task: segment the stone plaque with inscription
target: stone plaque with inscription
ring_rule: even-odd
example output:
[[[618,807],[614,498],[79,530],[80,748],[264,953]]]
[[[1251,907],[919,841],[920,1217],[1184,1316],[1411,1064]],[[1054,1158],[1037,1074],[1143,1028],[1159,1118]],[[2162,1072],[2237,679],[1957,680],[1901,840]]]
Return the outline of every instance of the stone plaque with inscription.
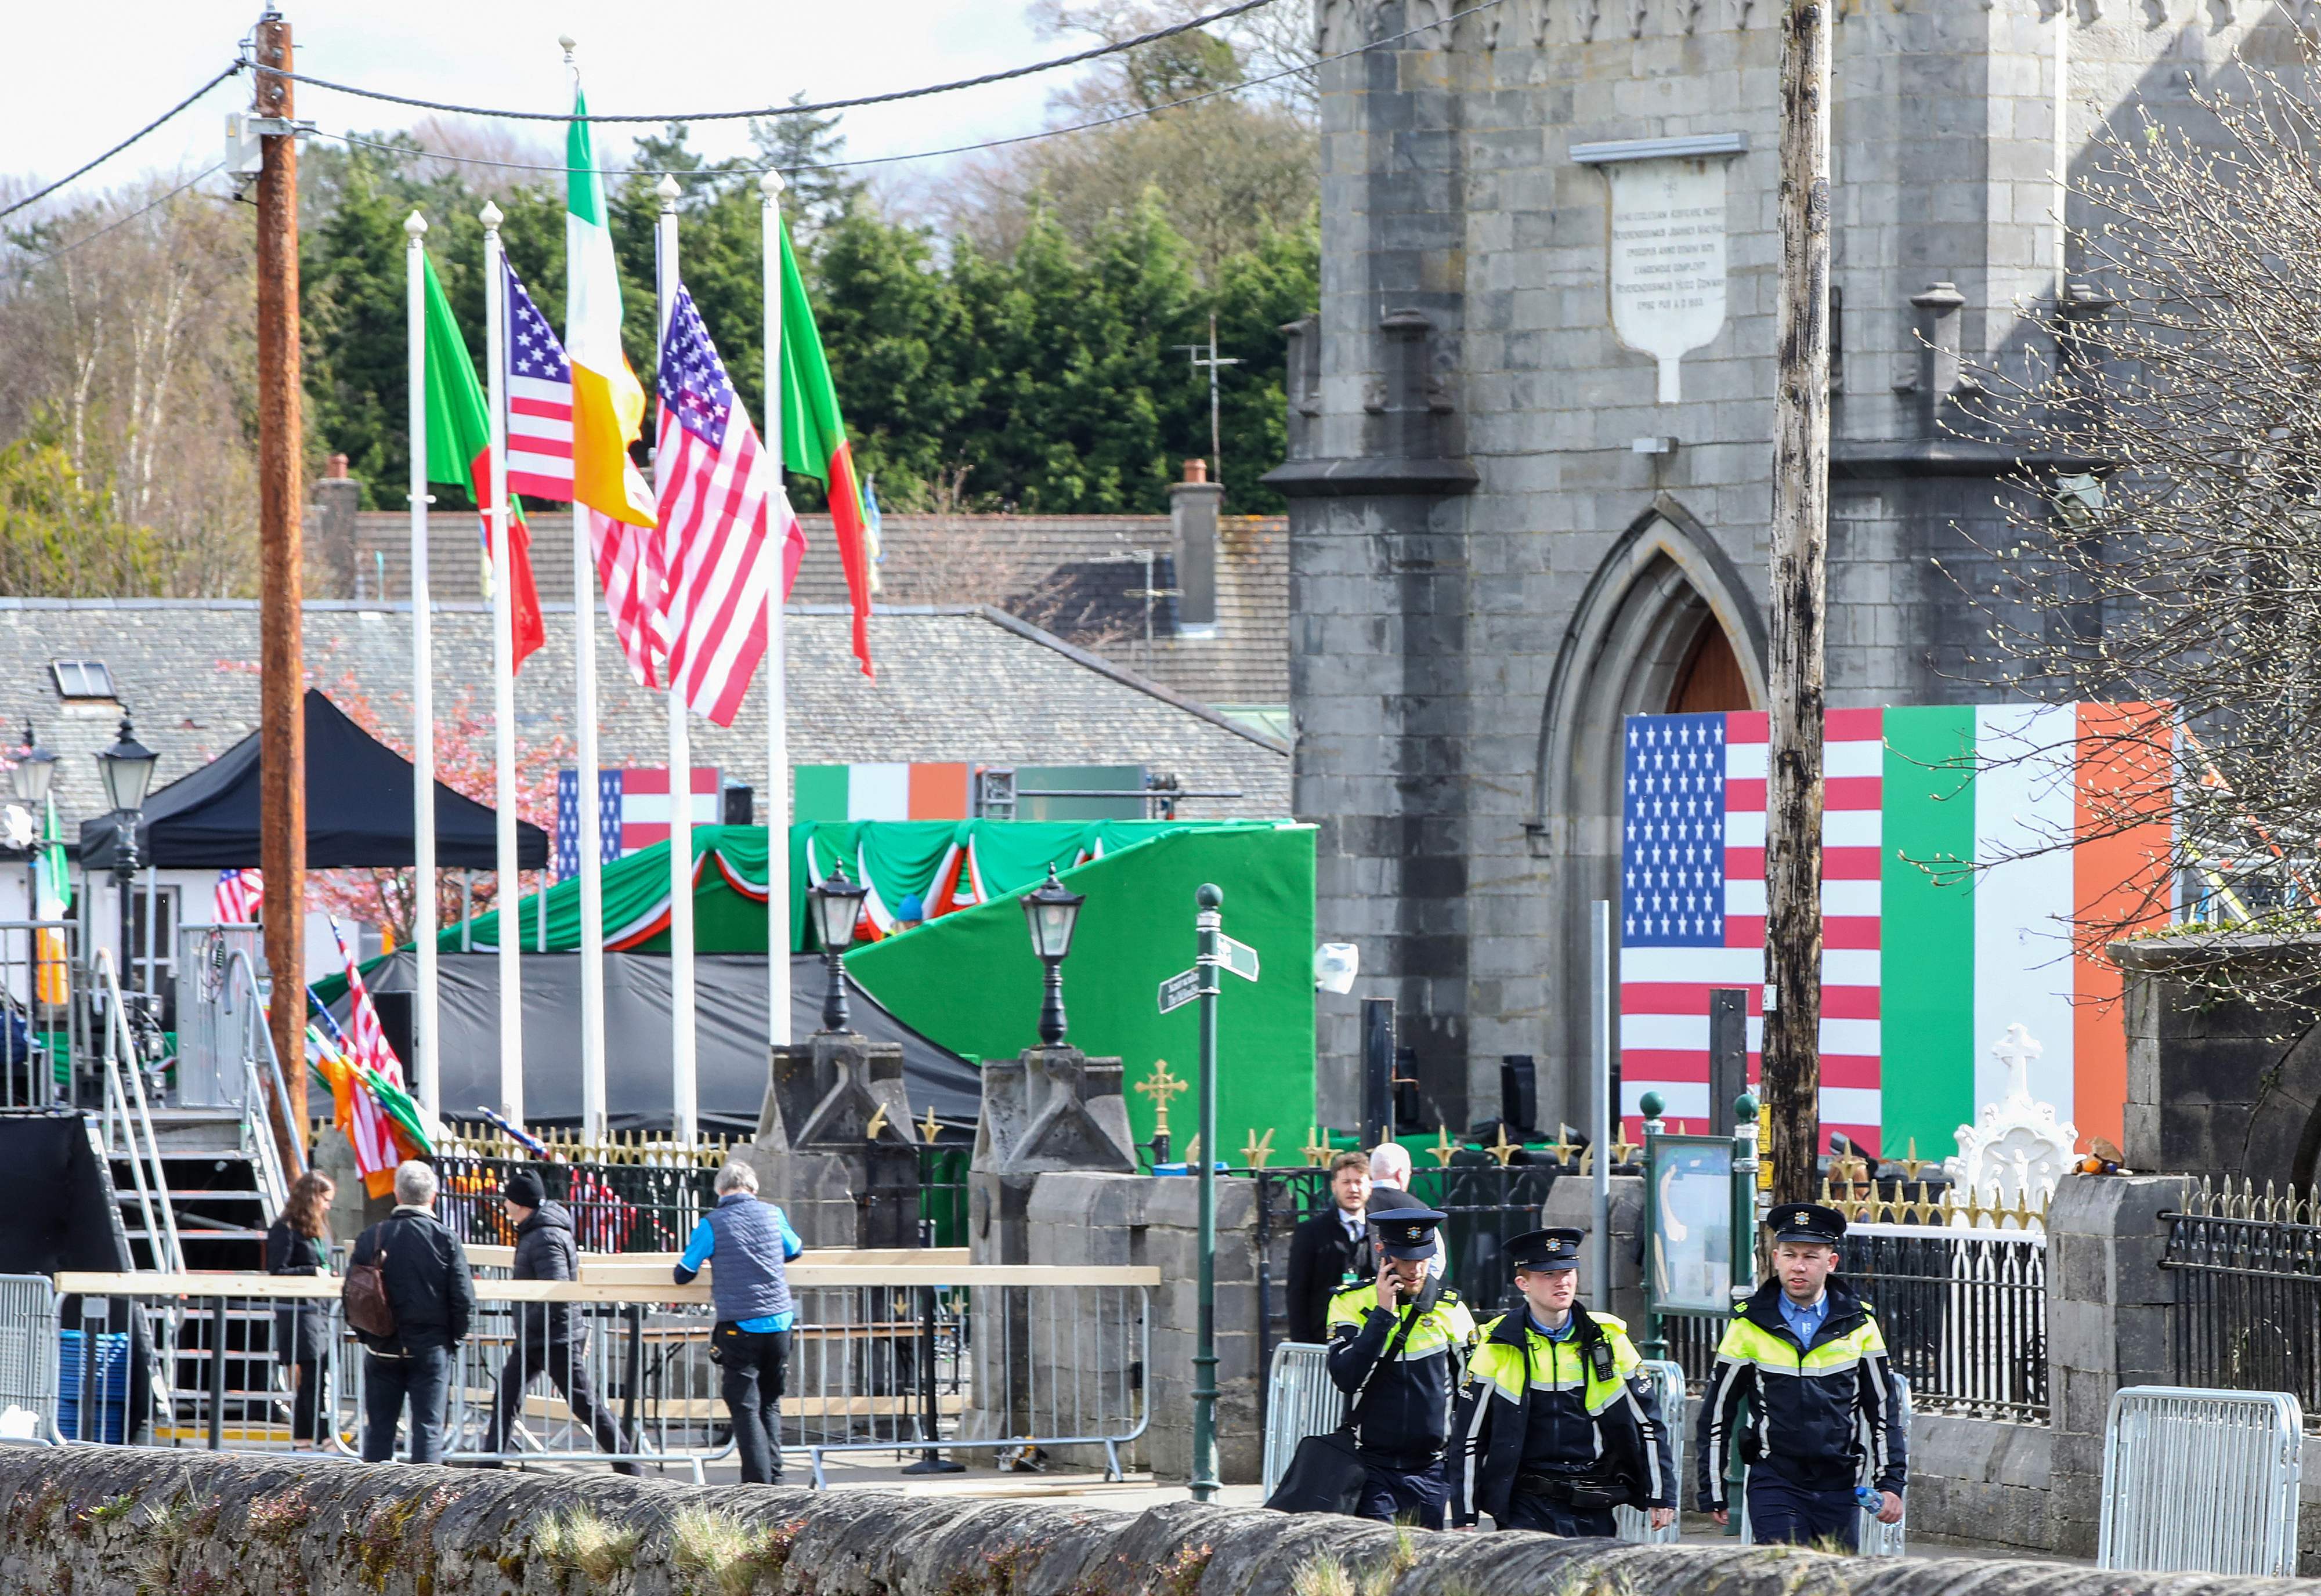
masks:
[[[1610,191],[1608,286],[1613,327],[1621,343],[1658,361],[1658,402],[1670,404],[1680,399],[1679,362],[1684,354],[1709,344],[1722,329],[1726,312],[1726,161],[1712,156],[1644,158],[1603,163]]]

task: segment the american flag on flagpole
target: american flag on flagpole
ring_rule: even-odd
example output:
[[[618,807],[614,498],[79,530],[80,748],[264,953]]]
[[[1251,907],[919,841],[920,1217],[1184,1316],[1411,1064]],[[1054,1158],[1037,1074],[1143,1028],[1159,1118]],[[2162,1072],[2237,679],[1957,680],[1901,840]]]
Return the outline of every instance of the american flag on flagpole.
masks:
[[[732,725],[748,682],[767,648],[767,604],[777,601],[767,549],[769,527],[777,516],[784,529],[782,594],[787,595],[805,540],[690,295],[680,285],[671,308],[658,377],[660,412],[656,453],[660,610],[669,678],[689,707],[722,727]]]
[[[213,919],[218,924],[243,924],[259,922],[262,913],[262,879],[259,869],[220,870],[214,890]]]
[[[1640,1097],[1648,1090],[1661,1093],[1667,1119],[1709,1126],[1709,992],[1719,987],[1747,991],[1748,1080],[1758,1081],[1764,996],[1765,852],[1770,721],[1763,712],[1630,716],[1626,721],[1619,974],[1622,1117],[1629,1135],[1641,1135]],[[1873,1155],[1881,1141],[1880,983],[1883,740],[1880,710],[1828,711],[1825,745],[1824,926],[1820,1108],[1823,1138],[1837,1130]]]
[[[348,1050],[352,1062],[376,1070],[390,1085],[407,1089],[400,1061],[386,1039],[376,1009],[361,976],[360,970],[334,918],[331,925],[343,964],[349,985]]]
[[[574,498],[573,438],[573,396],[571,369],[561,343],[530,297],[512,267],[505,269],[507,289],[505,390],[508,403],[506,479],[509,492],[569,503]]]
[[[575,500],[572,374],[565,348],[511,268],[507,268],[507,479],[510,491],[570,504],[588,530],[614,632],[637,682],[650,689],[662,686],[658,570],[652,560],[652,530],[614,520]]]

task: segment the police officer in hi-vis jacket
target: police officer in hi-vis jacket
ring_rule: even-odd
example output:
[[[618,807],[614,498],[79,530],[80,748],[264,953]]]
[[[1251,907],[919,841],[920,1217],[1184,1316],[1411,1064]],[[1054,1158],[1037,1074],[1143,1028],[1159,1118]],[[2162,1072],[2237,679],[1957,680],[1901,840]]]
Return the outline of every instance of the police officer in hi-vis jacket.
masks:
[[[1470,1362],[1450,1470],[1454,1522],[1466,1527],[1486,1511],[1499,1528],[1539,1530],[1568,1537],[1616,1536],[1614,1508],[1626,1504],[1646,1510],[1652,1528],[1672,1521],[1678,1478],[1664,1421],[1622,1319],[1591,1312],[1577,1301],[1579,1252],[1583,1231],[1552,1228],[1521,1235],[1506,1243],[1523,1306],[1484,1325]]]
[[[1347,1288],[1334,1296],[1330,1308],[1328,1366],[1333,1383],[1350,1395],[1363,1389],[1355,1441],[1367,1476],[1357,1516],[1388,1521],[1406,1518],[1425,1528],[1443,1528],[1448,1493],[1443,1458],[1452,1436],[1452,1411],[1476,1325],[1463,1304],[1442,1282],[1437,1229],[1447,1216],[1420,1207],[1371,1214],[1384,1259],[1375,1281]]]
[[[1760,1543],[1807,1544],[1826,1537],[1853,1550],[1858,1520],[1857,1482],[1867,1447],[1881,1523],[1899,1522],[1907,1474],[1907,1422],[1905,1393],[1873,1314],[1834,1274],[1846,1220],[1835,1211],[1809,1203],[1777,1204],[1767,1218],[1774,1237],[1773,1278],[1737,1309],[1723,1338],[1703,1403],[1702,1434],[1697,1465],[1699,1501],[1721,1525],[1729,1517],[1724,1479],[1726,1455],[1745,1401],[1752,1411],[1741,1437],[1751,1534]]]

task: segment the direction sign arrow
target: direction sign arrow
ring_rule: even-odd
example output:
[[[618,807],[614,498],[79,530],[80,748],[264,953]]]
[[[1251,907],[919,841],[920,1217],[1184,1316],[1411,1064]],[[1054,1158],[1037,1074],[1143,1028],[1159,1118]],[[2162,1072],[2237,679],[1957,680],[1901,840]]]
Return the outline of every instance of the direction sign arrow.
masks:
[[[1198,994],[1197,969],[1188,969],[1160,983],[1158,995],[1159,1013],[1165,1014],[1194,1000]]]
[[[1224,967],[1249,981],[1255,982],[1259,979],[1260,968],[1259,956],[1253,948],[1221,933],[1218,939],[1218,953]]]

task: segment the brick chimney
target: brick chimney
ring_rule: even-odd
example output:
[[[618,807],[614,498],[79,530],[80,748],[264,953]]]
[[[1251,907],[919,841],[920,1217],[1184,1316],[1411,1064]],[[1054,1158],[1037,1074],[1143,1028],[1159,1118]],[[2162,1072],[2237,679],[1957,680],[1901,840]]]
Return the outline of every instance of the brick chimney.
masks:
[[[322,599],[376,599],[382,595],[369,591],[362,570],[358,551],[356,513],[360,503],[360,484],[349,474],[349,456],[335,452],[327,458],[323,476],[311,484],[311,501],[305,523],[305,578],[307,597]]]
[[[1200,637],[1213,634],[1216,624],[1216,570],[1219,514],[1224,487],[1208,480],[1206,458],[1196,457],[1184,460],[1182,482],[1170,485],[1176,585],[1181,592],[1176,604],[1179,636]]]

